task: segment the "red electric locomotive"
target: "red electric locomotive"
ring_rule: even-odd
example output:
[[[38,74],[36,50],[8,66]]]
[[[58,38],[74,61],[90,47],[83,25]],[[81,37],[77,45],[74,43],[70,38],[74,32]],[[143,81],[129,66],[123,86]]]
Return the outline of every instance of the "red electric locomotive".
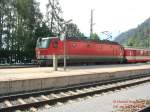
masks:
[[[66,38],[66,47],[67,63],[87,63],[85,64],[92,63],[120,63],[124,61],[124,48],[119,44],[115,42],[105,41],[96,41],[89,39],[72,39],[68,38],[67,40]],[[36,52],[36,56],[38,60],[40,65],[46,64],[52,64],[52,58],[53,54],[57,55],[58,57],[58,63],[63,63],[64,51],[64,42],[58,38],[54,37],[46,37],[48,38],[44,38],[38,39],[37,43]]]
[[[126,63],[126,62],[130,63],[141,62],[145,62],[150,61],[150,50],[146,49],[141,49],[129,48],[125,47],[125,48],[121,45],[115,42],[105,41],[97,41],[89,39],[68,38],[67,40],[66,38],[66,48],[67,64],[78,63],[83,63],[87,64],[92,63]],[[64,41],[60,40],[59,38],[53,37],[48,37],[46,38],[42,38],[38,39],[37,43],[36,52],[36,56],[40,65],[48,65],[52,64],[53,55],[56,55],[58,58],[58,63],[63,63],[64,53]]]

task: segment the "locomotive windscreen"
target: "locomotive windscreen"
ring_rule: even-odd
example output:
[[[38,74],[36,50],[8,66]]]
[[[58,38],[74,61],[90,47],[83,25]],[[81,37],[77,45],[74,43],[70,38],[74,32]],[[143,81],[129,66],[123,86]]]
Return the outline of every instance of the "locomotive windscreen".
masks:
[[[36,48],[48,48],[50,44],[50,39],[51,41],[50,37],[46,37],[48,38],[39,38],[37,41]]]

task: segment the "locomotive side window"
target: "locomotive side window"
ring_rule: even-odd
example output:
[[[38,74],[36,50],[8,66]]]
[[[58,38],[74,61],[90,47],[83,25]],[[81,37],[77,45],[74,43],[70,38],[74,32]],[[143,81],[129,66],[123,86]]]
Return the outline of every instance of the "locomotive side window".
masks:
[[[78,45],[75,43],[73,43],[72,46],[74,48]]]
[[[100,45],[100,49],[102,49],[102,45]]]
[[[58,42],[56,41],[54,41],[53,46],[54,48],[58,48]]]
[[[90,44],[87,44],[87,47],[90,47]]]

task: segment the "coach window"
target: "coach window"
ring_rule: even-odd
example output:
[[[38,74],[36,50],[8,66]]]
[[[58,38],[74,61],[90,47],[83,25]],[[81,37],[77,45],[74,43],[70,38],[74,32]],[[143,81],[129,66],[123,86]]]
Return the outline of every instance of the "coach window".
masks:
[[[140,51],[140,54],[143,55],[143,51]]]
[[[146,56],[146,50],[144,53],[144,56]]]
[[[132,53],[130,50],[130,55],[131,57]]]

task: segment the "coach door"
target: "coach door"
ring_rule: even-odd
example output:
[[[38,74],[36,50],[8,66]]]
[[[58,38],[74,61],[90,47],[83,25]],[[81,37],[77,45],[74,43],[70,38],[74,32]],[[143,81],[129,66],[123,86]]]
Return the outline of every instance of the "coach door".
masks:
[[[137,60],[136,51],[135,49],[134,51],[134,56],[135,62]]]
[[[136,62],[136,50],[131,51],[134,52],[132,54],[134,62]]]

